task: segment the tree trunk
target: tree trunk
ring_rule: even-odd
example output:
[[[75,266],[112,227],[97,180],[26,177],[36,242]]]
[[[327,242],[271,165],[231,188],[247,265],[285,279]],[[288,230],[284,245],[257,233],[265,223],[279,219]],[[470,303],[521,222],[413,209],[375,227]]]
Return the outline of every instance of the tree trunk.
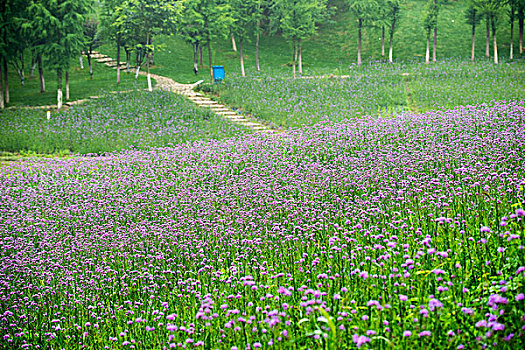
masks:
[[[69,100],[70,95],[69,94],[69,71],[67,70],[65,74],[66,91],[66,100]]]
[[[24,86],[25,84],[25,77],[24,73],[25,69],[24,58],[23,52],[21,52],[20,55],[19,60],[20,58],[20,65],[17,70],[19,76],[21,81],[21,85]]]
[[[32,52],[31,59],[31,67],[30,76],[33,77],[34,77],[34,72],[36,68],[37,63],[36,60],[34,53],[35,52]]]
[[[486,50],[485,54],[488,59],[490,56],[490,18],[487,14],[486,25]]]
[[[524,20],[523,16],[523,12],[522,12],[520,17],[518,17],[518,24],[520,32],[520,54],[524,53],[523,52],[523,24]],[[523,11],[522,9],[521,11]]]
[[[295,38],[293,38],[292,43],[292,67],[293,79],[297,78],[296,77],[296,43]]]
[[[241,73],[242,77],[245,77],[244,59],[243,52],[243,40],[242,36],[239,40],[239,51],[240,55]]]
[[[426,50],[425,61],[427,65],[429,64],[430,60],[430,34],[431,30],[429,27],[427,30],[427,39]]]
[[[298,62],[299,74],[303,74],[302,57],[302,40],[300,39],[298,39]]]
[[[386,27],[382,26],[382,43],[381,54],[383,58],[385,55],[385,28]]]
[[[475,23],[473,23],[472,26],[472,46],[471,57],[471,61],[474,61],[475,57]]]
[[[208,52],[209,65],[210,73],[212,80],[214,79],[213,68],[212,55],[210,38],[208,38],[207,46]]]
[[[434,28],[433,48],[433,56],[432,61],[435,62],[436,62],[436,58],[437,42],[437,24]]]
[[[138,78],[141,65],[140,58],[139,59],[140,54],[138,50],[136,52],[136,65],[135,80],[139,79]]]
[[[3,64],[4,82],[5,100],[5,104],[11,103],[10,102],[9,84],[8,79],[8,70],[7,61],[4,57]]]
[[[200,67],[203,67],[203,52],[202,45],[200,45],[199,48],[199,63]]]
[[[390,33],[390,38],[389,53],[389,57],[388,61],[391,63],[393,63],[393,35],[394,33],[393,28]]]
[[[260,70],[259,52],[260,35],[261,34],[257,33],[256,38],[256,69],[258,73]]]
[[[362,62],[361,59],[361,51],[362,33],[362,18],[359,18],[358,21],[358,53],[357,62],[358,66],[360,66]]]
[[[83,69],[84,69],[83,62],[83,58],[82,53],[79,57],[80,64],[80,68]]]
[[[117,55],[116,59],[117,63],[117,84],[120,84],[120,52],[121,46],[120,39],[121,41],[120,35],[118,35],[117,42]],[[149,70],[149,65],[148,67],[148,72]]]
[[[148,91],[152,92],[152,85],[150,71],[150,60],[149,53],[146,57],[147,61],[147,77],[148,87]]]
[[[4,100],[3,86],[2,69],[0,69],[0,109],[4,109],[5,105]],[[1,61],[1,57],[0,59]]]
[[[513,60],[513,36],[514,20],[512,20],[510,24],[510,50],[509,59],[512,60]]]
[[[198,44],[194,44],[192,47],[193,51],[193,66],[194,74],[197,75],[198,73]]]
[[[43,93],[45,92],[45,82],[43,70],[42,59],[41,53],[38,53],[37,56],[38,68],[39,72],[40,88],[40,92]]]
[[[234,52],[237,52],[237,48],[235,38],[233,32],[231,36],[232,44],[232,48]]]
[[[497,40],[496,37],[496,29],[495,20],[493,17],[492,22],[492,29],[493,41],[494,59],[494,63],[497,64],[499,63],[498,58]]]
[[[62,106],[62,73],[61,69],[57,69],[57,110],[61,110],[60,109]]]
[[[130,60],[131,52],[127,49],[125,49],[126,53],[126,72],[129,73],[130,71]]]
[[[93,77],[93,72],[92,68],[91,55],[89,51],[87,54],[87,55],[89,70],[90,78],[92,81]]]

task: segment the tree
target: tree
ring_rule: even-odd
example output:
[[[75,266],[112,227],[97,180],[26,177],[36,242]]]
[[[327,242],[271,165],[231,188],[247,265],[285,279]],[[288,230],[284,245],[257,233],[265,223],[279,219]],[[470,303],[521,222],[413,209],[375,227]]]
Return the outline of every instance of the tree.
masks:
[[[93,74],[91,58],[94,49],[99,46],[100,43],[98,35],[98,30],[99,22],[96,20],[91,18],[85,21],[84,28],[84,51],[86,55],[88,60],[89,72],[91,81],[93,78]]]
[[[430,61],[430,40],[431,30],[437,26],[438,8],[436,4],[435,0],[428,0],[427,3],[426,8],[424,13],[423,26],[426,32],[426,49],[425,61],[428,65]]]
[[[239,53],[240,57],[241,75],[245,77],[244,57],[243,48],[244,42],[248,40],[250,36],[254,31],[254,27],[257,21],[257,11],[259,4],[259,0],[229,0],[231,12],[233,20],[232,29],[233,34],[237,37]]]
[[[179,22],[178,20],[179,33],[186,42],[192,46],[193,52],[193,65],[194,73],[198,74],[198,54],[205,37],[205,22],[202,15],[203,9],[203,1],[199,0],[185,0],[182,10]]]
[[[377,16],[379,12],[379,3],[375,0],[346,0],[349,2],[351,10],[357,18],[358,24],[358,51],[357,64],[361,65],[362,61],[361,57],[362,35],[362,29],[365,24],[370,21],[374,20]]]
[[[524,23],[525,15],[525,1],[523,0],[522,0],[518,2],[518,6],[517,13],[519,32],[519,50],[520,54],[523,54],[524,50],[523,45]]]
[[[273,9],[275,21],[279,23],[279,27],[284,37],[292,41],[292,69],[293,77],[296,78],[296,68],[297,62],[299,67],[299,73],[302,74],[302,40],[307,38],[317,33],[319,23],[323,21],[328,14],[327,4],[326,0],[295,0],[291,1],[283,0],[277,0],[274,4]]]
[[[389,29],[389,56],[388,60],[391,64],[393,61],[393,39],[395,30],[398,23],[401,10],[404,0],[382,0],[381,6],[383,15],[382,22],[383,33],[382,38],[382,54],[384,57],[384,26],[387,26]]]
[[[518,13],[518,9],[520,0],[507,0],[507,2],[509,6],[507,14],[508,14],[510,25],[510,47],[509,60],[513,60],[514,49],[513,42],[514,23],[516,19]]]
[[[500,12],[502,8],[505,4],[506,0],[473,0],[476,7],[486,16],[487,26],[487,38],[486,53],[487,57],[490,57],[489,46],[490,33],[489,28],[492,29],[493,44],[494,58],[494,63],[498,64],[499,61],[498,56],[498,50],[496,34],[497,28],[499,22],[500,16]]]
[[[57,105],[60,110],[62,103],[63,72],[66,72],[66,99],[68,96],[69,86],[68,75],[71,58],[77,55],[81,50],[83,43],[85,17],[90,11],[92,4],[91,0],[41,0],[33,3],[34,7],[32,11],[40,17],[36,19],[40,22],[42,27],[47,29],[47,41],[43,48],[45,52],[48,65],[57,71]]]
[[[472,44],[471,57],[471,61],[474,61],[475,57],[475,39],[476,25],[479,24],[480,20],[479,12],[477,8],[471,3],[465,12],[465,17],[466,23],[472,26]]]

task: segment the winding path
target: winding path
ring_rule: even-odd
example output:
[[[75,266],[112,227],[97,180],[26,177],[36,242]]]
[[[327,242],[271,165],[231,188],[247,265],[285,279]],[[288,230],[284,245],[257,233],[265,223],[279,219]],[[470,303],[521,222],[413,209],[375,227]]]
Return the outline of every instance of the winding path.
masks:
[[[201,108],[208,108],[217,115],[234,123],[248,128],[258,133],[267,134],[277,134],[282,132],[281,130],[273,129],[269,126],[254,118],[243,115],[238,113],[231,108],[215,101],[194,90],[200,83],[190,84],[182,84],[174,81],[173,79],[156,74],[150,73],[150,75],[156,82],[155,89],[168,91],[185,96],[191,101]],[[114,69],[117,69],[117,62],[108,56],[97,52],[91,55],[96,61]],[[126,68],[126,62],[120,62],[121,68]],[[148,72],[139,71],[140,75],[146,76]]]

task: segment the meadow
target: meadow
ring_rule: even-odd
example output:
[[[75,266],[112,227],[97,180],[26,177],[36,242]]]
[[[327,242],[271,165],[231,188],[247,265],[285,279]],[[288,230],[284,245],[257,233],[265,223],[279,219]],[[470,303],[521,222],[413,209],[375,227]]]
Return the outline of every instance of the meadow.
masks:
[[[59,112],[53,111],[49,120],[44,110],[21,109],[4,111],[0,123],[0,150],[14,152],[56,153],[61,151],[84,154],[95,153],[99,154],[132,148],[144,149],[150,147],[164,147],[176,144],[201,140],[228,138],[249,131],[228,122],[208,110],[198,108],[184,97],[163,91],[146,92],[138,91],[136,92],[108,94],[98,99],[82,105],[77,105]]]
[[[400,114],[396,117],[366,117],[294,130],[285,137],[266,138],[243,136],[220,141],[196,142],[146,150],[128,150],[99,157],[18,162],[0,171],[0,271],[2,282],[0,286],[0,348],[162,349],[167,348],[239,349],[444,348],[464,349],[481,348],[516,349],[524,346],[525,318],[524,189],[525,101],[496,102],[458,107],[453,110]]]
[[[471,105],[498,100],[520,100],[525,94],[525,70],[522,62],[508,63],[495,65],[487,61],[471,62],[458,59],[447,59],[428,66],[419,62],[408,62],[392,64],[376,62],[360,67],[355,66],[344,78],[329,75],[293,80],[286,76],[263,75],[245,78],[235,75],[226,80],[224,84],[213,84],[202,87],[208,92],[216,95],[219,100],[278,126],[289,127],[299,127],[327,121],[336,122],[364,115],[393,114],[404,111],[419,111],[452,109],[456,106]]]

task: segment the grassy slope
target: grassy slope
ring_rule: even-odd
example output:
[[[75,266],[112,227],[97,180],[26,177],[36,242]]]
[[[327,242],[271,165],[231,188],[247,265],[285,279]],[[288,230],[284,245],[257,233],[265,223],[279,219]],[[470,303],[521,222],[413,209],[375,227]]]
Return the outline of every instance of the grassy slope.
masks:
[[[93,60],[93,80],[89,80],[89,70],[86,57],[84,60],[84,70],[79,69],[78,57],[71,62],[70,81],[70,100],[72,101],[99,94],[103,91],[117,91],[148,88],[145,77],[139,76],[138,82],[135,81],[132,73],[121,75],[121,85],[116,85],[116,71],[101,64]],[[30,76],[30,72],[26,70],[26,79],[25,86],[22,86],[18,75],[10,65],[9,70],[9,80],[11,101],[7,106],[14,106],[29,105],[31,106],[56,104],[56,95],[57,83],[56,72],[51,70],[44,70],[44,74],[46,86],[46,93],[40,93],[40,86],[37,68],[33,77]],[[27,70],[30,70],[30,62],[26,63]],[[65,76],[63,79],[63,87],[65,90]]]
[[[356,19],[345,8],[340,7],[331,23],[325,24],[317,35],[304,42],[303,55],[305,74],[332,73],[345,73],[355,65],[357,54],[357,32]],[[471,42],[471,27],[464,22],[465,1],[450,1],[441,8],[438,25],[438,59],[449,57],[470,58]],[[426,40],[421,24],[421,17],[426,2],[422,0],[406,2],[394,39],[394,59],[403,61],[412,60],[420,61],[424,59]],[[196,77],[193,73],[191,47],[175,36],[159,40],[168,48],[156,54],[156,68],[152,69],[153,72],[166,75],[180,82],[192,82],[202,79],[209,81],[209,72],[204,66]],[[278,35],[274,37],[263,37],[261,41],[261,68],[263,73],[280,74],[290,74],[290,44]],[[225,66],[227,74],[240,74],[239,55],[231,50],[231,40],[218,40],[213,46],[214,64],[220,64]],[[368,60],[381,60],[381,33],[379,28],[367,27],[364,31],[362,48],[363,59]],[[508,57],[509,47],[509,27],[506,14],[501,19],[497,34],[500,57]],[[247,74],[255,74],[255,46],[253,41],[247,43],[244,49]],[[484,60],[485,44],[485,29],[483,21],[478,28],[476,36],[476,56]],[[514,43],[516,53],[518,45],[518,28],[515,24]],[[114,56],[116,50],[106,46],[101,50]],[[207,50],[203,49],[204,63],[207,64]]]

